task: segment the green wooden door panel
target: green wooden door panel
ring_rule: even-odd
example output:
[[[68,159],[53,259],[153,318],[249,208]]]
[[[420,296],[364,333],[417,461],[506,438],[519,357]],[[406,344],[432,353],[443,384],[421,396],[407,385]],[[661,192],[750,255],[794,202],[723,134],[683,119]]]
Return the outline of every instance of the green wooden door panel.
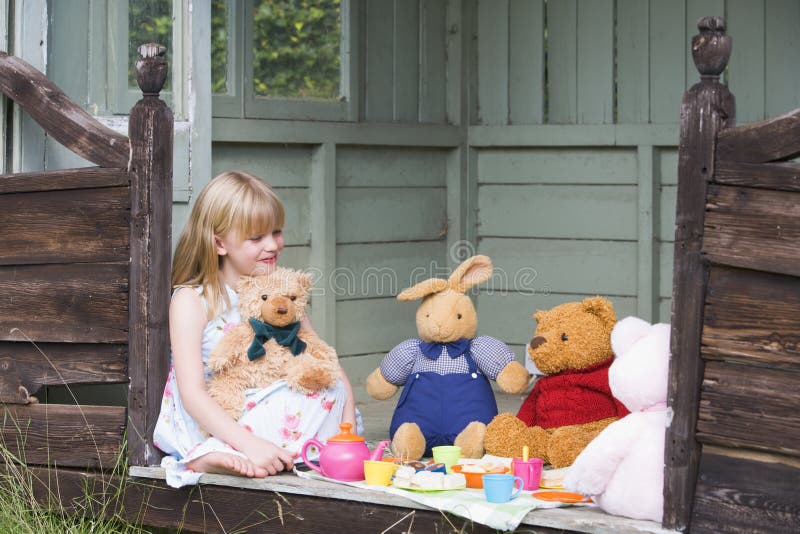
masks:
[[[577,122],[583,124],[614,123],[614,0],[579,0],[577,18]]]
[[[541,124],[544,120],[544,72],[544,0],[510,0],[509,13],[508,108],[508,124]]]
[[[635,150],[627,148],[568,148],[533,148],[481,150],[478,157],[478,183],[521,183],[616,184],[637,184],[637,156]]]
[[[422,280],[436,276],[445,278],[449,275],[444,241],[429,241],[427,242],[409,242],[338,245],[336,252],[336,267],[332,274],[331,286],[338,300],[346,300],[383,297],[394,297],[401,291]]]
[[[405,122],[417,122],[419,106],[419,92],[420,74],[419,70],[420,44],[420,10],[418,2],[412,2],[396,0],[394,4],[393,15],[385,14],[386,18],[393,18],[394,27],[393,31],[394,39],[393,47],[394,53],[394,103],[393,116],[394,120]]]
[[[671,298],[665,298],[659,300],[659,317],[658,322],[671,323],[671,307],[672,303]]]
[[[500,339],[509,344],[527,344],[534,335],[536,323],[532,315],[539,310],[547,310],[562,303],[578,301],[588,297],[595,296],[596,292],[582,294],[578,293],[560,294],[555,293],[547,294],[527,294],[511,292],[505,293],[491,292],[493,293],[480,293],[477,298],[478,328],[478,335],[489,335]],[[613,304],[618,319],[631,315],[635,315],[636,309],[636,298],[630,297],[606,296]]]
[[[678,123],[681,98],[686,86],[686,60],[687,56],[686,15],[685,2],[666,2],[658,0],[650,0],[650,123]]]
[[[661,242],[659,245],[659,258],[660,262],[659,271],[659,296],[662,298],[671,298],[672,292],[672,276],[674,256],[674,242]]]
[[[658,151],[659,165],[659,182],[663,185],[677,185],[678,152],[676,148],[662,148]]]
[[[337,150],[336,175],[338,187],[442,187],[446,186],[447,158],[448,152],[440,149],[389,147],[342,147]]]
[[[444,239],[446,230],[446,192],[444,188],[337,188],[336,229],[337,243],[346,243],[429,240]]]
[[[508,16],[509,4],[508,0],[478,0],[477,13],[478,53],[478,115],[480,124],[491,125],[506,124],[508,120],[508,90],[509,74],[508,69],[509,37]]]
[[[394,0],[372,0],[365,3],[366,15],[366,45],[364,50],[366,54],[365,93],[365,118],[369,121],[382,121],[387,122],[393,119],[393,99],[394,65],[393,61],[394,29],[393,19],[394,11]]]
[[[312,150],[311,146],[297,145],[272,145],[245,143],[225,143],[215,142],[212,146],[212,174],[216,175],[224,171],[239,170],[249,172],[263,179],[273,187],[308,187],[311,170]]]
[[[617,0],[617,123],[649,123],[650,64],[649,2],[640,0]]]
[[[286,246],[281,254],[279,264],[284,267],[307,271],[309,270],[310,261],[311,246],[305,245],[295,245],[291,246]]]
[[[479,187],[479,234],[485,236],[636,240],[638,235],[637,226],[637,189],[632,186],[491,185],[484,185]]]
[[[297,245],[310,245],[311,239],[309,221],[310,221],[309,214],[311,206],[310,201],[310,190],[307,188],[288,188],[276,187],[274,190],[283,203],[285,210],[285,221],[283,230],[286,246]]]
[[[340,301],[336,302],[336,328],[337,350],[340,355],[383,353],[387,352],[397,344],[405,339],[417,337],[415,315],[418,302],[400,302],[393,298],[378,298]]]
[[[797,0],[770,0],[766,5],[765,22],[766,26],[765,67],[766,80],[765,95],[765,113],[767,117],[773,117],[800,106],[800,69],[798,69],[798,53],[800,47],[800,4]]]
[[[552,124],[573,124],[577,122],[577,87],[578,77],[577,68],[578,38],[576,34],[578,15],[578,0],[562,0],[557,2],[548,2],[546,6],[548,30],[547,53],[548,82],[547,86],[548,108],[548,122]]]
[[[675,234],[675,217],[676,209],[677,185],[666,185],[661,188],[659,212],[660,212],[659,237],[660,241],[673,241]]]
[[[765,99],[765,44],[766,40],[765,29],[765,0],[727,0],[727,16],[728,34],[734,37],[728,72],[728,85],[736,99],[736,115],[737,125],[764,119]]]
[[[486,286],[496,291],[520,291],[524,292],[587,293],[596,292],[611,294],[635,296],[637,288],[637,247],[636,242],[542,239],[496,238],[484,238],[479,242],[478,252],[492,258],[495,272]]]
[[[446,11],[447,5],[445,1],[439,0],[420,0],[421,33],[421,43],[419,72],[419,121],[425,123],[446,123],[447,103],[447,90],[446,67],[447,59],[446,54],[447,40]]]

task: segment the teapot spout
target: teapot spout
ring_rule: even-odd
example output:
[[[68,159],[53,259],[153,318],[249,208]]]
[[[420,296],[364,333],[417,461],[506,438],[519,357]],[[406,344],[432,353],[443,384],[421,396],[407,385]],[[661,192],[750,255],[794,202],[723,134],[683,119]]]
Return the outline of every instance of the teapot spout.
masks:
[[[371,455],[370,460],[377,461],[382,459],[383,453],[385,449],[390,443],[387,439],[378,443],[375,448]]]

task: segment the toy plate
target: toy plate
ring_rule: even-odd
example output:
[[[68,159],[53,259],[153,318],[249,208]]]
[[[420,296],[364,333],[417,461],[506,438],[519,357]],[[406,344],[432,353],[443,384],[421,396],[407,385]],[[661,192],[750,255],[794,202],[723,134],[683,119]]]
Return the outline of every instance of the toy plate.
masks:
[[[555,484],[547,485],[545,482],[541,481],[539,487],[542,489],[558,490],[562,490],[564,489],[563,485],[559,484]]]
[[[393,483],[392,486],[393,487],[406,490],[418,492],[432,492],[451,491],[465,489],[466,485],[459,486],[459,487],[445,489],[433,488],[435,489],[430,489],[400,485]]]
[[[539,500],[555,502],[570,503],[590,502],[592,500],[583,495],[575,493],[558,491],[538,491],[532,493],[532,496]]]

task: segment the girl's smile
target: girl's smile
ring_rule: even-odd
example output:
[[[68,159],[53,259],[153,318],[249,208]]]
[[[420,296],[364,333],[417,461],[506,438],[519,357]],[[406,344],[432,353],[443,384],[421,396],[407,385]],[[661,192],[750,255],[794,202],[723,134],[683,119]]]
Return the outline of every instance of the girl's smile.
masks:
[[[234,285],[240,276],[247,275],[263,274],[272,271],[277,263],[278,258],[284,247],[284,239],[282,231],[279,229],[265,234],[252,236],[242,240],[236,236],[231,234],[215,237],[217,252],[222,260],[221,273],[228,284]]]

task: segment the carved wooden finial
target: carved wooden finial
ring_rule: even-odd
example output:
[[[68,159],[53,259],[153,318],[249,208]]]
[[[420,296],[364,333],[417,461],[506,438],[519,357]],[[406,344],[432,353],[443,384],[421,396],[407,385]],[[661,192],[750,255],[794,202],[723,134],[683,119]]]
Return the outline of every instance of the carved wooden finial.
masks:
[[[138,84],[144,96],[158,96],[166,80],[167,72],[166,47],[156,43],[147,43],[139,46],[138,50],[140,57],[136,63],[136,76]]]
[[[704,17],[699,20],[697,25],[700,33],[692,38],[692,56],[697,69],[703,77],[711,77],[718,78],[725,68],[730,57],[732,42],[732,38],[725,33],[726,27],[725,19],[721,17]]]

